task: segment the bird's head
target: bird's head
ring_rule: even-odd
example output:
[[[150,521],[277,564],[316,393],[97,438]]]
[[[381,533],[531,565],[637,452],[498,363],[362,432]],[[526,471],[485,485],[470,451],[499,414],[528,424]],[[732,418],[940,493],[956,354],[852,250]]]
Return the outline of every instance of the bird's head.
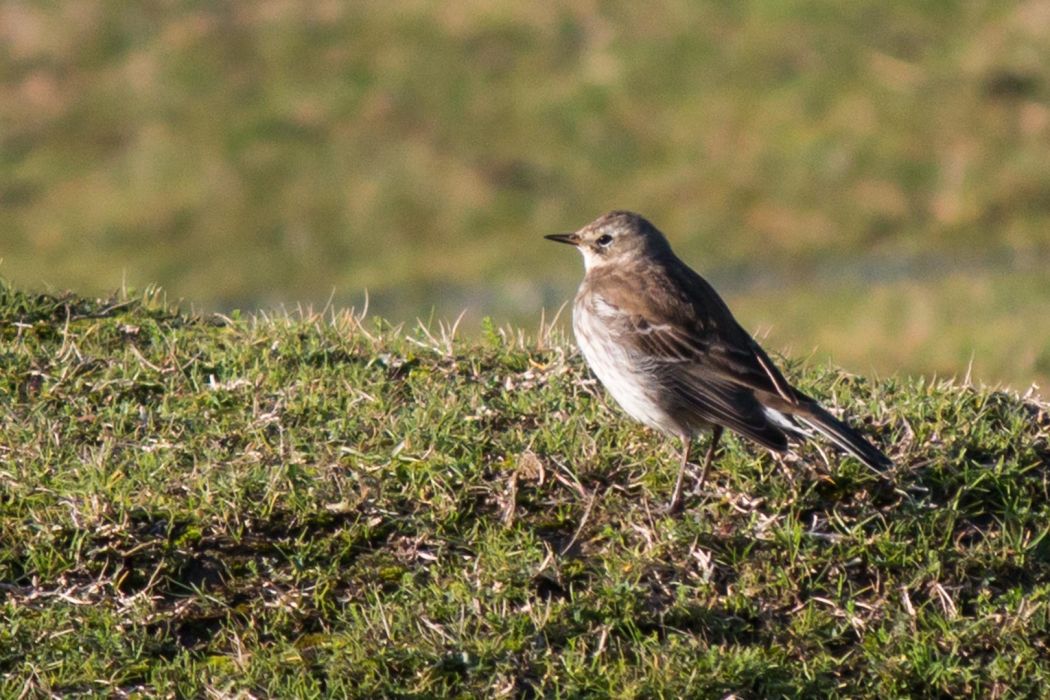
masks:
[[[670,246],[660,231],[641,215],[627,211],[611,211],[573,233],[545,235],[547,239],[576,246],[583,256],[586,270],[590,270],[607,265],[623,266],[641,260],[670,253]]]

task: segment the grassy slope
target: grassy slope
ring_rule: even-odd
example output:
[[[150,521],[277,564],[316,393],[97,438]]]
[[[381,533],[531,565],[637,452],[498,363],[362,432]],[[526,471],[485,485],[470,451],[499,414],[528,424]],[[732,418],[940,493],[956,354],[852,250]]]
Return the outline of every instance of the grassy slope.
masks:
[[[35,691],[226,693],[282,694],[483,694],[750,695],[989,695],[1000,691],[1041,692],[1049,680],[1046,643],[1050,626],[1046,407],[1016,396],[948,383],[892,378],[875,383],[825,367],[787,366],[800,385],[848,413],[899,462],[891,490],[856,462],[807,448],[786,468],[732,438],[712,481],[679,518],[660,514],[675,473],[673,445],[630,423],[605,401],[568,342],[490,331],[479,341],[454,341],[341,314],[222,320],[187,318],[155,300],[110,302],[28,295],[0,287],[0,520],[0,696]]]

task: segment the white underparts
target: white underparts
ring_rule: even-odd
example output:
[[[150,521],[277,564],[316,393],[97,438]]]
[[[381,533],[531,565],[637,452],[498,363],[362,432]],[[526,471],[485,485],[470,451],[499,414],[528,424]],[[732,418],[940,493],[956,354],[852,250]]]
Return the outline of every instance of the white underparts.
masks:
[[[605,319],[618,312],[615,308],[597,297],[591,310],[586,309],[578,302],[574,309],[573,322],[577,342],[591,369],[616,401],[631,417],[648,426],[672,434],[682,434],[682,427],[655,401],[658,391],[651,376],[632,355],[628,347],[616,340]]]

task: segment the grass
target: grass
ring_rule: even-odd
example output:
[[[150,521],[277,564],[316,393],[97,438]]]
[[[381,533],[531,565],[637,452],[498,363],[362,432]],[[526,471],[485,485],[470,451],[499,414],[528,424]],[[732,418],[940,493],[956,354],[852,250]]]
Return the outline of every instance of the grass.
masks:
[[[448,327],[404,329],[347,312],[192,317],[169,308],[157,292],[102,300],[31,294],[0,285],[0,496],[0,694],[132,696],[690,696],[995,697],[1039,695],[1050,680],[1050,541],[1048,407],[1037,399],[955,382],[893,377],[872,381],[826,366],[784,361],[790,377],[856,423],[897,461],[885,480],[853,461],[811,444],[783,464],[733,438],[708,483],[677,518],[662,514],[676,471],[674,444],[629,422],[606,399],[567,340],[542,328],[534,335],[488,325],[477,340],[458,340]]]
[[[1043,0],[797,2],[672,0],[655,7],[564,0],[533,7],[506,0],[464,4],[337,2],[6,2],[0,12],[0,273],[22,287],[103,294],[118,285],[155,283],[206,310],[269,308],[293,300],[358,304],[367,287],[375,310],[388,318],[449,317],[468,307],[467,327],[488,316],[522,324],[569,297],[579,275],[578,261],[542,243],[541,234],[577,228],[612,207],[637,209],[659,224],[690,263],[714,281],[755,329],[781,317],[766,306],[768,278],[779,280],[799,322],[777,324],[773,338],[809,353],[828,302],[848,295],[854,303],[836,312],[865,326],[848,338],[823,337],[820,348],[842,364],[891,372],[963,374],[973,355],[981,377],[1023,389],[1033,381],[1050,382],[1048,288],[1040,274],[1050,265],[1050,38]],[[960,310],[952,290],[960,258],[992,289]],[[915,329],[903,342],[880,323],[887,295]],[[954,318],[981,318],[978,337]],[[808,281],[821,277],[818,297]]]

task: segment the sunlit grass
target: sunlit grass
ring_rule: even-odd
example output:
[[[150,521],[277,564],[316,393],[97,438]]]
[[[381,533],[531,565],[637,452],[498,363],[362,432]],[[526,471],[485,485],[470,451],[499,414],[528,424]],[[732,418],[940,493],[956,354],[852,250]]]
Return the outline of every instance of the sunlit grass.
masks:
[[[35,295],[0,286],[0,481],[0,695],[351,697],[428,696],[772,697],[1031,696],[1046,688],[1045,642],[1050,618],[1046,477],[1050,418],[1039,401],[951,381],[897,377],[866,379],[817,362],[784,361],[791,379],[853,422],[897,462],[893,471],[879,476],[851,459],[811,445],[783,462],[731,438],[701,493],[690,492],[682,516],[662,513],[676,474],[675,444],[630,422],[607,401],[564,336],[485,326],[475,339],[458,339],[448,326],[404,328],[344,311],[201,318],[176,313],[154,292],[102,301]]]

